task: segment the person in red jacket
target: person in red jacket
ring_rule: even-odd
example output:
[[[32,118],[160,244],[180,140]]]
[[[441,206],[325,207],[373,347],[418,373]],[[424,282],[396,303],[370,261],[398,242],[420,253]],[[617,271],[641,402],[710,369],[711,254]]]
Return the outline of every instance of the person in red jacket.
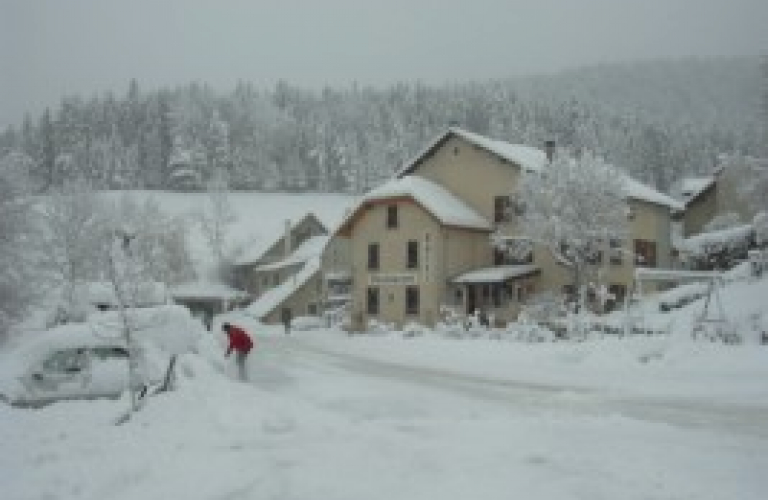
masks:
[[[236,362],[239,374],[241,380],[247,380],[247,376],[245,363],[248,355],[253,346],[253,342],[251,338],[245,330],[225,322],[222,326],[223,331],[227,334],[229,343],[225,356],[228,357],[234,349],[236,356]]]

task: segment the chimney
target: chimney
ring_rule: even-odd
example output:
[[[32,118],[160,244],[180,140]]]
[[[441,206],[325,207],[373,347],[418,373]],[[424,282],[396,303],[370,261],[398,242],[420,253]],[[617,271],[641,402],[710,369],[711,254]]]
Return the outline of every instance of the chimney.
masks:
[[[284,257],[288,257],[292,251],[291,222],[289,218],[285,220],[284,242]]]
[[[552,163],[555,154],[556,144],[555,140],[548,140],[544,142],[544,147],[548,162]]]

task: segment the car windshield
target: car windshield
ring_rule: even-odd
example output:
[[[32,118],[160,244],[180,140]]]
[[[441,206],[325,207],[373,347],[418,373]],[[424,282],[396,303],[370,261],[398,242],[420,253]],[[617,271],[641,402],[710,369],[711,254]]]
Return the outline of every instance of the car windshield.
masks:
[[[42,365],[43,370],[48,373],[72,373],[82,371],[86,363],[86,350],[83,348],[72,348],[58,351],[54,353],[45,360]]]

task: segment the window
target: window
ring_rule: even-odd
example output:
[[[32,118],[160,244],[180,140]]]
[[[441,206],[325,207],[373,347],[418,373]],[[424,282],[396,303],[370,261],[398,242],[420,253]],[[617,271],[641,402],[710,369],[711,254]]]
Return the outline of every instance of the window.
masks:
[[[494,220],[496,223],[505,222],[509,220],[509,214],[508,210],[509,206],[509,200],[508,196],[495,196],[494,199]]]
[[[419,315],[419,291],[418,287],[409,286],[405,288],[406,308],[406,315]]]
[[[650,267],[656,267],[657,263],[656,258],[657,254],[656,249],[656,243],[651,241],[641,240],[635,240],[635,250],[636,264],[641,266]]]
[[[506,251],[498,249],[494,249],[494,265],[498,266],[503,265],[524,265],[533,263],[533,250],[526,250],[518,251],[516,248],[510,251]]]
[[[308,305],[308,314],[313,316],[318,314],[318,305],[315,303],[311,303],[309,304]]]
[[[418,268],[418,242],[413,240],[407,242],[407,254],[406,265],[407,269],[414,269]]]
[[[367,313],[370,315],[379,315],[379,289],[376,287],[369,287],[367,290]]]
[[[386,226],[389,229],[398,228],[398,207],[395,205],[390,205],[387,207]]]
[[[102,346],[98,347],[91,348],[91,352],[94,358],[102,361],[110,359],[115,359],[126,360],[130,357],[126,348],[120,347],[115,347]]]
[[[273,276],[273,286],[278,286],[280,283],[280,275],[279,273],[275,273]]]
[[[368,247],[368,270],[378,270],[380,262],[379,261],[379,243],[371,243]]]
[[[614,265],[621,265],[623,261],[622,256],[622,241],[618,239],[611,239],[609,244],[610,248],[610,263]]]

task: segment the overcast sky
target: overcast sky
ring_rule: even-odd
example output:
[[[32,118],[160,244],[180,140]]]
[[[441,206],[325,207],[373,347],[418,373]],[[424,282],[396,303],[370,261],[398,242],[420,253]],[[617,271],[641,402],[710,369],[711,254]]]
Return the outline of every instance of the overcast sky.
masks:
[[[64,94],[77,93],[88,97],[111,89],[122,94],[135,76],[144,90],[199,80],[227,92],[239,80],[251,81],[260,86],[272,86],[279,78],[304,87],[358,83],[381,85],[399,81],[438,83],[547,72],[593,63],[681,56],[748,55],[768,53],[768,0],[208,0],[0,0],[0,125],[19,123],[25,112],[40,113],[45,106],[55,106]]]

